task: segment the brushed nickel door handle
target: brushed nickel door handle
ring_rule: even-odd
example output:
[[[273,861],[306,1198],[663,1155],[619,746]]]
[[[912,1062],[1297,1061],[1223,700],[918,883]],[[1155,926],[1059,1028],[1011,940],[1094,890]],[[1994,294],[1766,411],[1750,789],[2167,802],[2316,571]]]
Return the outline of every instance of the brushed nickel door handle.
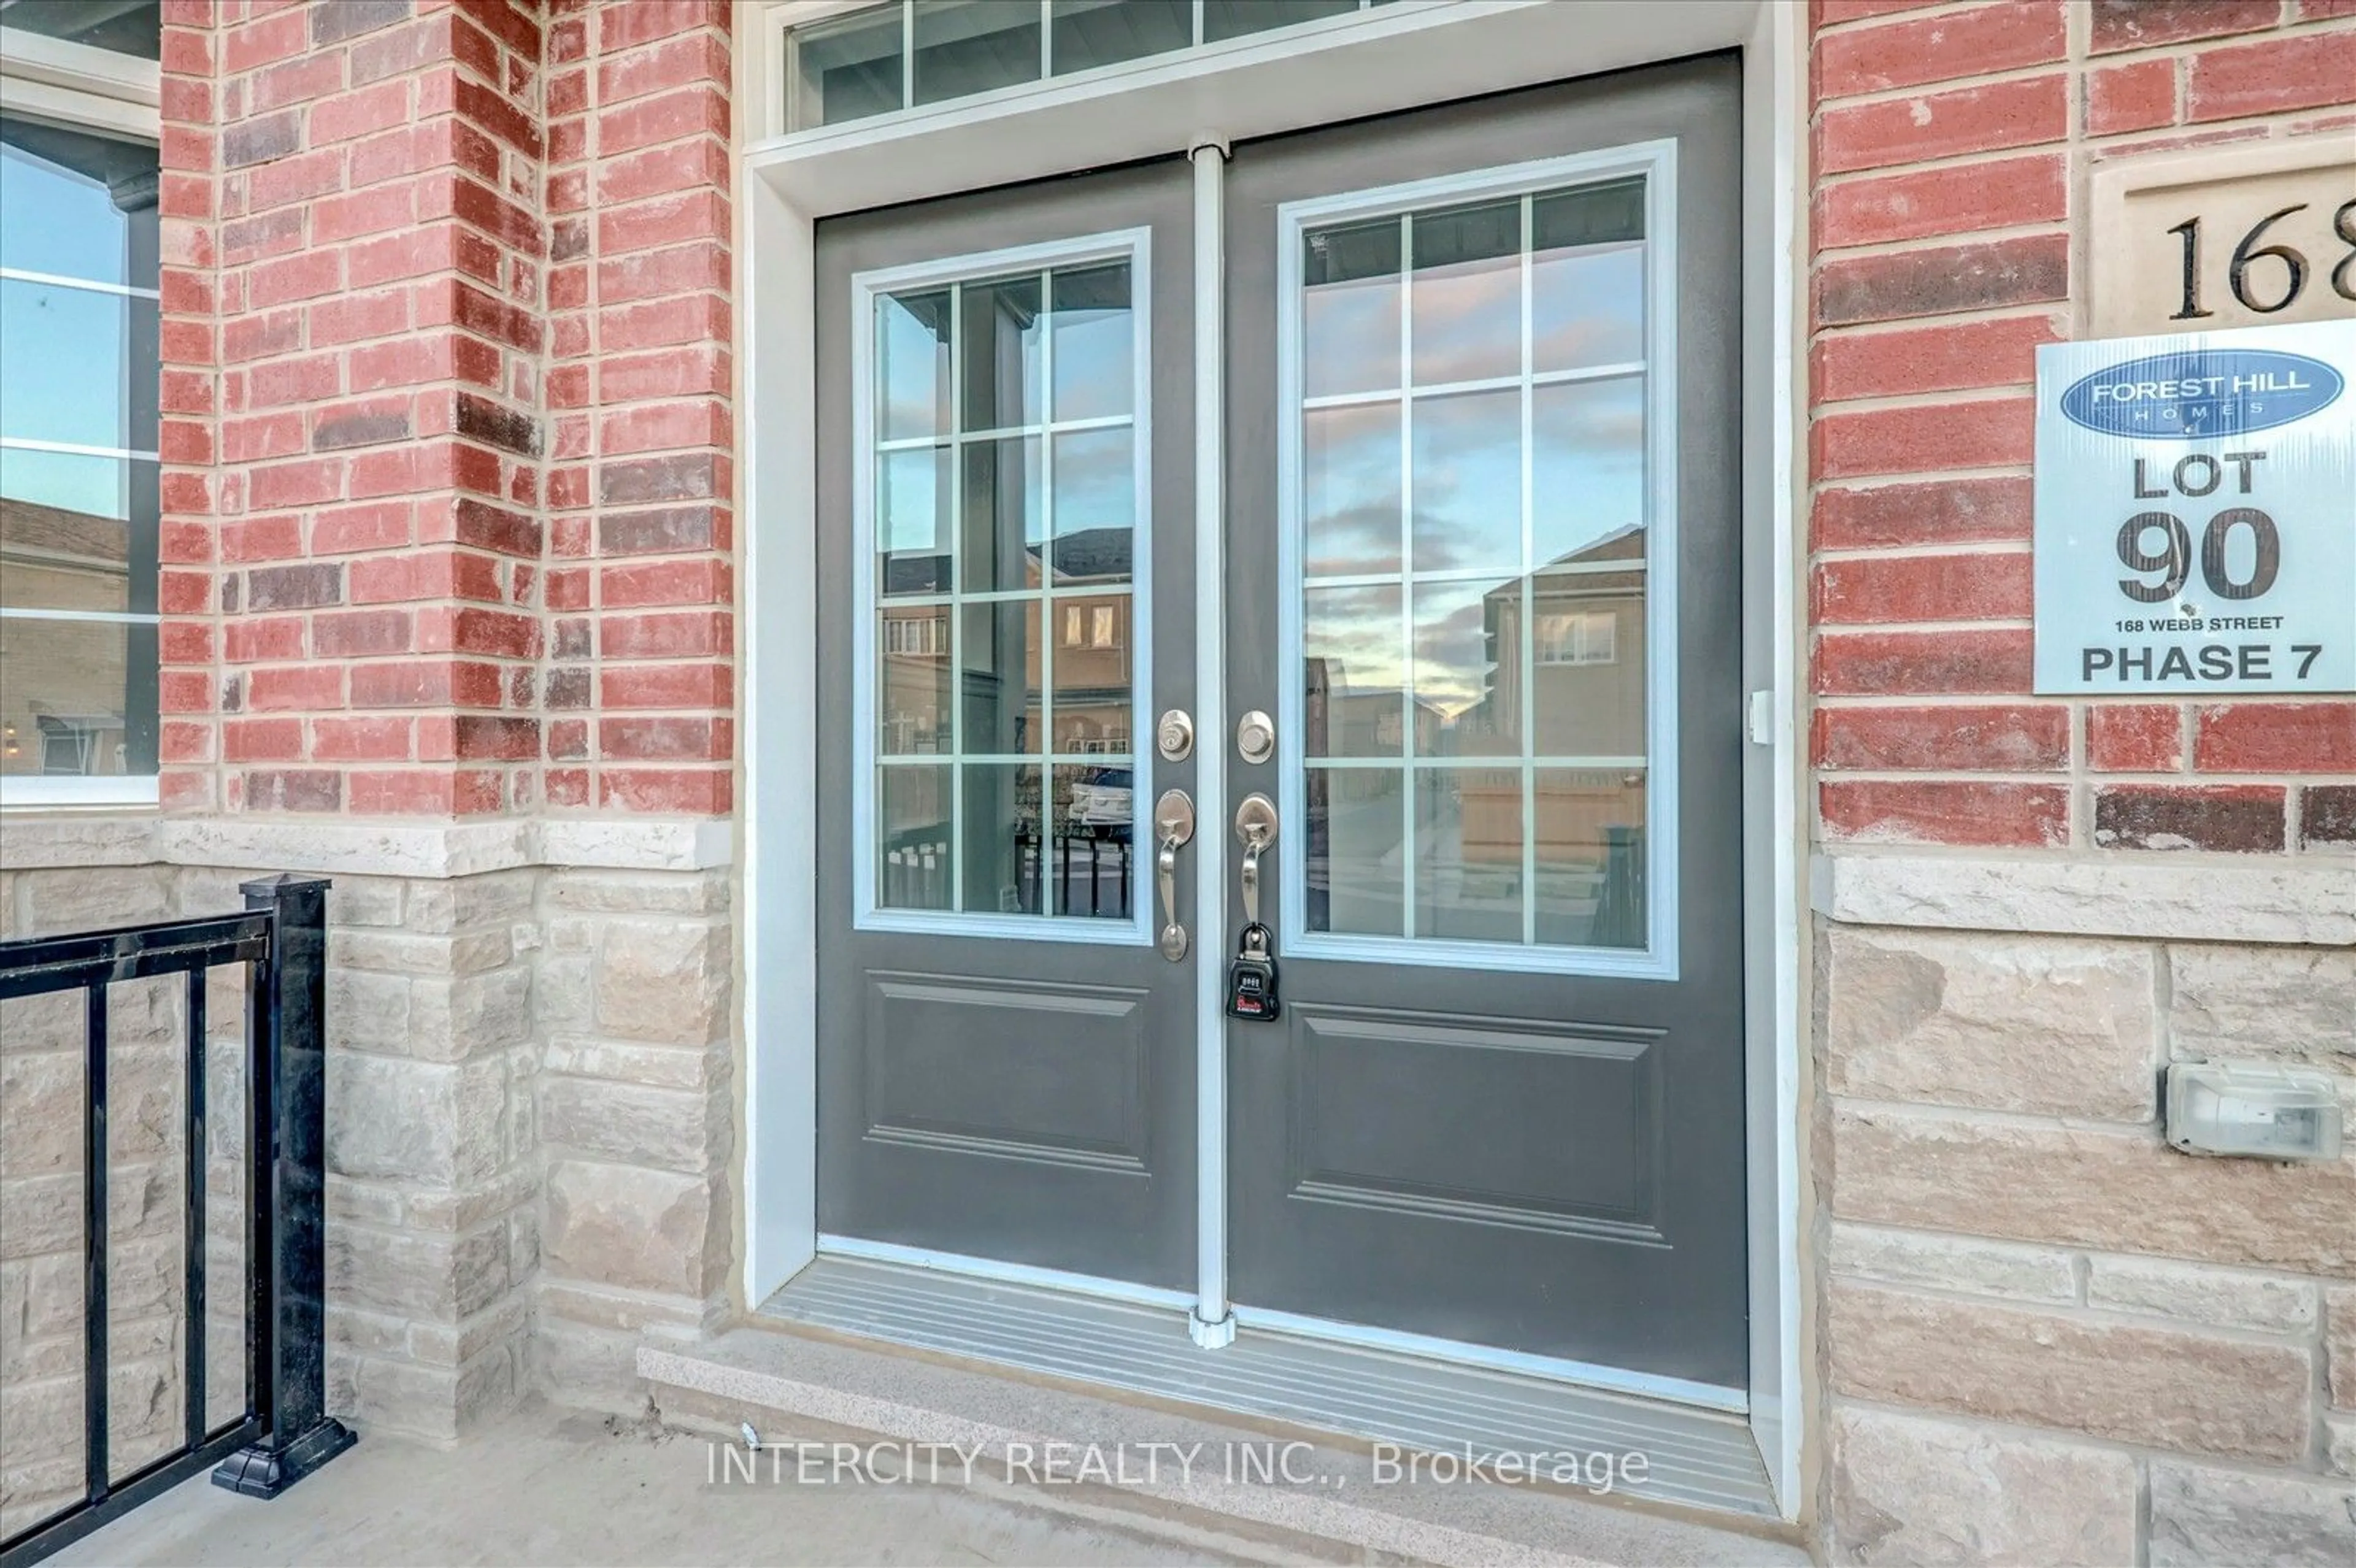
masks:
[[[1187,931],[1178,921],[1175,889],[1177,850],[1192,839],[1196,820],[1191,798],[1182,790],[1171,789],[1159,797],[1155,813],[1155,828],[1160,841],[1156,859],[1157,881],[1165,919],[1157,942],[1164,957],[1174,964],[1184,959],[1190,945]]]
[[[1259,856],[1277,837],[1279,820],[1275,805],[1265,793],[1253,792],[1238,804],[1234,823],[1237,838],[1245,847],[1240,864],[1241,891],[1247,926],[1258,924]]]

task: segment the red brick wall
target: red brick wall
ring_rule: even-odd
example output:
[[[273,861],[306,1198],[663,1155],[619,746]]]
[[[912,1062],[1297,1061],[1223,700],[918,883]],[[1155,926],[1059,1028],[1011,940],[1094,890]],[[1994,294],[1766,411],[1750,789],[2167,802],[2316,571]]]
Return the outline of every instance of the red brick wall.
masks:
[[[472,816],[549,805],[714,813],[729,807],[732,692],[722,667],[730,635],[728,7],[720,1],[172,0],[165,37],[164,803],[168,809]]]
[[[2030,546],[2033,349],[2084,333],[2083,211],[2090,170],[2105,158],[2199,142],[2351,133],[2356,102],[2356,5],[2348,0],[2009,0],[1964,6],[1911,0],[1814,0],[1811,66],[1814,197],[1810,314],[1811,594],[1820,832],[1826,839],[2096,850],[2185,846],[2241,852],[2342,848],[2356,843],[2356,700],[2060,700],[2030,698]]]

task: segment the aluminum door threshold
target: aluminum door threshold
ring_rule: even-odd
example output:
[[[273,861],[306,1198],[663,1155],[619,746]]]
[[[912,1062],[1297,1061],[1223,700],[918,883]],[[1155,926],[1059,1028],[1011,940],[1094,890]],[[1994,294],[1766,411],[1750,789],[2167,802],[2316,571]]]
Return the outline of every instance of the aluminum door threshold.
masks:
[[[1770,1482],[1748,1424],[1741,1416],[1526,1376],[1288,1334],[1244,1322],[1232,1345],[1208,1351],[1193,1343],[1183,1310],[862,1258],[822,1255],[757,1309],[763,1317],[1163,1399],[1270,1419],[1432,1454],[1546,1456],[1549,1470],[1568,1456],[1644,1455],[1645,1480],[1624,1488],[1631,1497],[1772,1520],[1779,1518]]]

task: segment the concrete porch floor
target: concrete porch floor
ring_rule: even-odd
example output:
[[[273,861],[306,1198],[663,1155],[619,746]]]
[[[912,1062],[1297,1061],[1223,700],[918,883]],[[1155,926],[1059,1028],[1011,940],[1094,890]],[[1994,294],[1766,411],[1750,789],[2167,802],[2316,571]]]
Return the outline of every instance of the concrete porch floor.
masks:
[[[341,1565],[439,1564],[1105,1564],[1278,1563],[1330,1561],[1311,1544],[1250,1541],[1185,1523],[1091,1509],[1084,1502],[1041,1506],[1034,1492],[991,1485],[711,1485],[708,1438],[652,1421],[630,1422],[533,1403],[448,1451],[367,1433],[357,1446],[271,1503],[231,1495],[200,1476],[51,1557],[56,1568]]]

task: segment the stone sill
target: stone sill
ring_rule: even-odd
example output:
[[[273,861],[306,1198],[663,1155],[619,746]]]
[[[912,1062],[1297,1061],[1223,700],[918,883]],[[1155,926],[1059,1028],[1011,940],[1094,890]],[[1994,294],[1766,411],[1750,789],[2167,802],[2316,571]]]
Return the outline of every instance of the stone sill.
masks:
[[[2094,859],[2053,856],[1819,849],[1811,859],[1811,906],[1816,913],[1841,923],[2111,937],[2340,946],[2356,945],[2356,858],[2340,855],[2265,858],[2185,853],[2147,858]]]
[[[337,874],[445,879],[527,867],[560,867],[594,869],[691,871],[731,866],[734,859],[734,824],[723,819],[568,818],[509,819],[477,823],[310,821],[284,818],[166,818],[145,815],[58,814],[23,816],[12,813],[0,829],[0,869],[13,870],[163,864]]]

